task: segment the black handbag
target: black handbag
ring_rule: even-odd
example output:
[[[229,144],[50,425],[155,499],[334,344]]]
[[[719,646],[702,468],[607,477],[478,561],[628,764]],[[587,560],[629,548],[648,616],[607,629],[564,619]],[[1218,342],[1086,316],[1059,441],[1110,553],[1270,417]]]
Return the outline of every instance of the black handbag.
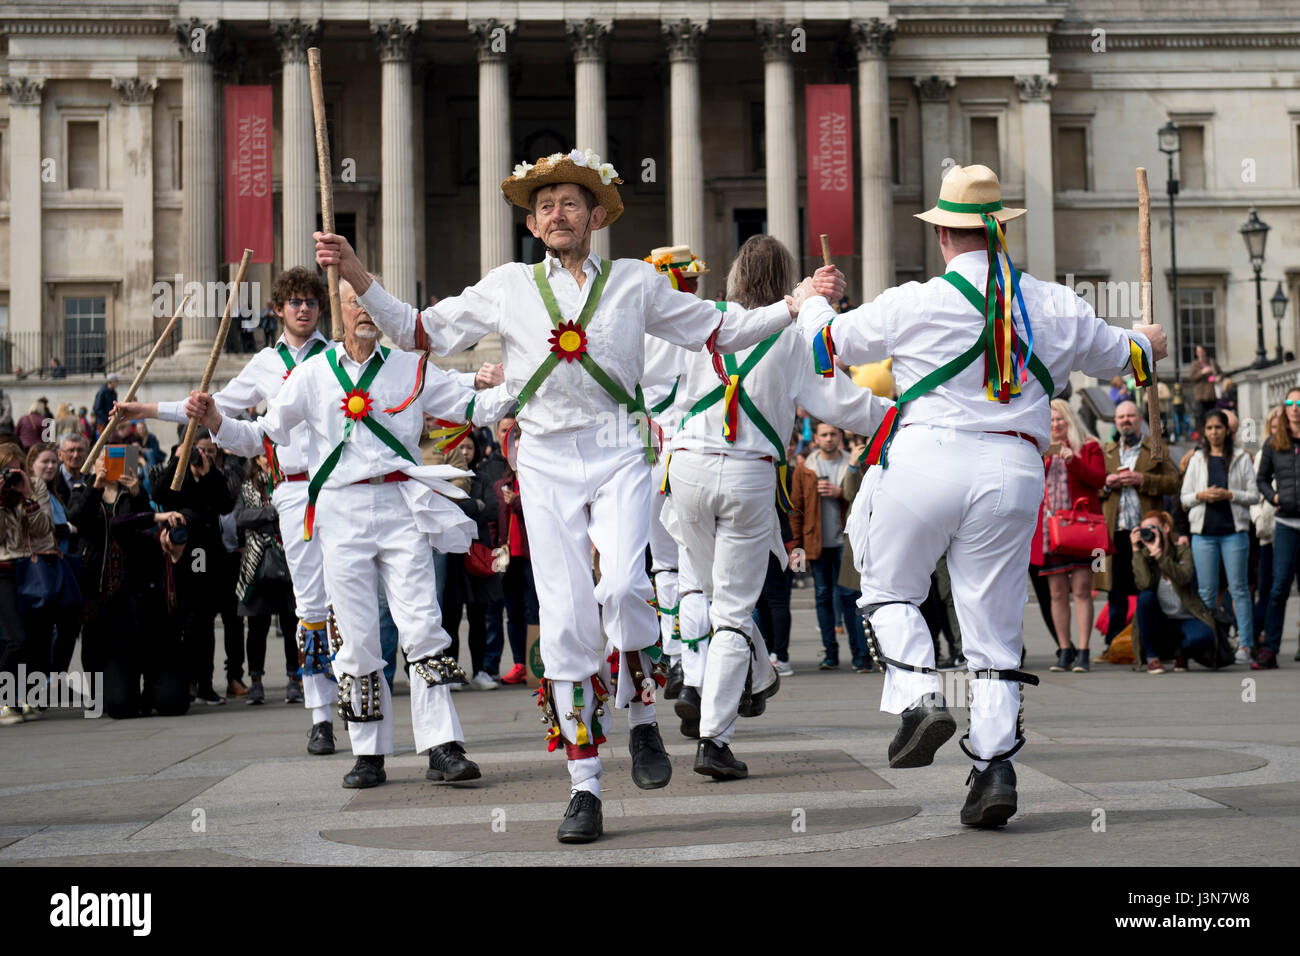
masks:
[[[265,547],[254,581],[263,584],[270,583],[291,584],[291,577],[284,550],[276,541]]]

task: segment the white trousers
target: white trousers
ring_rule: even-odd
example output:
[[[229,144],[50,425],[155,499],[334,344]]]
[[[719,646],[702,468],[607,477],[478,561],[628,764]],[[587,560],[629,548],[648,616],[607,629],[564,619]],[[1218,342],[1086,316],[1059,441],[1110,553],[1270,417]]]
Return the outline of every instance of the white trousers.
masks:
[[[702,686],[709,632],[708,603],[685,554],[663,524],[662,515],[667,496],[658,493],[663,483],[666,460],[664,456],[656,465],[652,473],[652,515],[649,538],[652,561],[651,572],[657,600],[661,608],[678,607],[676,622],[671,614],[660,616],[660,631],[665,652],[673,660],[682,662],[686,684],[698,688]],[[682,638],[700,640],[693,649],[674,634],[675,629]]]
[[[347,724],[354,754],[385,754],[393,752],[393,707],[382,672],[384,665],[380,641],[377,598],[378,580],[382,579],[402,650],[409,661],[442,654],[450,644],[438,605],[432,552],[425,537],[414,529],[404,497],[396,483],[325,489],[318,499],[315,535],[320,539],[324,557],[326,588],[335,598],[335,613],[344,643],[334,659],[335,675],[349,674],[357,678],[377,671],[383,696],[381,720]],[[411,711],[417,753],[442,743],[465,740],[447,685],[430,686],[416,674],[411,681]],[[353,692],[353,709],[359,713],[360,680]]]
[[[928,593],[931,575],[945,551],[969,670],[1019,668],[1030,544],[1043,491],[1043,462],[1034,446],[1018,437],[914,425],[901,429],[888,453],[888,469],[872,468],[850,518],[848,531],[859,570],[863,573],[861,607],[869,609],[872,626],[885,656],[916,666],[934,667],[933,643],[919,608]],[[986,759],[1007,752],[1016,742],[1020,692],[1018,682],[981,679],[971,681],[970,750]],[[881,710],[899,714],[925,695],[942,691],[939,678],[887,666]]]
[[[303,541],[305,512],[308,501],[308,482],[281,482],[272,492],[272,503],[276,509],[294,594],[297,618],[302,622],[323,623],[328,619],[329,600],[326,589],[321,546],[317,538]],[[330,705],[336,697],[335,683],[325,674],[303,675],[304,704],[308,710]]]
[[[674,453],[671,465],[671,490],[676,519],[672,526],[710,604],[710,617],[714,629],[702,689],[700,736],[724,742],[731,741],[747,674],[752,670],[752,691],[761,691],[777,679],[752,614],[764,583],[776,517],[775,472],[771,462],[681,451]]]
[[[678,596],[681,655],[685,685],[699,689],[703,687],[710,644],[711,625],[708,601],[693,569],[688,554],[683,550],[679,550]]]
[[[521,502],[534,554],[532,563],[539,604],[540,644],[547,678],[559,681],[583,681],[599,671],[603,662],[602,626],[612,645],[620,651],[639,650],[655,644],[658,634],[657,615],[651,603],[652,589],[644,564],[651,516],[651,470],[635,437],[610,448],[609,428],[595,427],[548,436],[522,435],[518,446],[518,470]],[[593,587],[591,546],[601,554],[601,581]]]

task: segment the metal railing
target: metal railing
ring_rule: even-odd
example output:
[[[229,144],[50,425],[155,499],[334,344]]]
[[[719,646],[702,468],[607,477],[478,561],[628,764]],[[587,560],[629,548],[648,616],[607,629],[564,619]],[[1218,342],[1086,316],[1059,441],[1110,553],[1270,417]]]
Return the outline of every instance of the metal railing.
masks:
[[[0,337],[0,374],[49,379],[78,374],[129,373],[138,368],[155,344],[157,333],[147,328],[104,332],[45,331],[11,332]],[[233,323],[225,351],[236,354],[254,351],[261,347],[263,335],[260,331],[254,336]],[[182,338],[179,326],[168,338],[158,357],[172,357]],[[50,362],[57,358],[61,367],[56,370]]]

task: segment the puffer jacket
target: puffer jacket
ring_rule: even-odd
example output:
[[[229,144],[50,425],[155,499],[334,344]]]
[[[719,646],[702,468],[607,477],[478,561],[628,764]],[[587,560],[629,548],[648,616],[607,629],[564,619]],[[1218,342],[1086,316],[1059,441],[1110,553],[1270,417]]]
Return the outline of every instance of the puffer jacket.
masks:
[[[1289,518],[1300,518],[1300,443],[1293,441],[1290,449],[1286,451],[1277,451],[1269,440],[1261,448],[1256,484],[1260,493],[1266,501],[1273,502],[1274,496],[1278,496],[1277,515]]]

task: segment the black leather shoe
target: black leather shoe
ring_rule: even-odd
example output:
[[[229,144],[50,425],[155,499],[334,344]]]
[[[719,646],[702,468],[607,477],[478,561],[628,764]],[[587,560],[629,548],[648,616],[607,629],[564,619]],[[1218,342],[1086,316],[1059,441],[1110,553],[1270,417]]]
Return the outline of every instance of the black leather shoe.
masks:
[[[672,664],[669,670],[666,683],[663,692],[663,697],[670,700],[677,699],[684,685],[684,671],[679,661]]]
[[[384,755],[360,755],[357,759],[352,770],[343,778],[343,787],[351,789],[363,789],[378,786],[386,781],[386,773],[384,769]]]
[[[629,743],[629,749],[632,759],[632,779],[639,788],[647,790],[662,788],[668,784],[672,775],[672,767],[656,723],[631,728]]]
[[[310,732],[307,750],[311,755],[326,755],[335,753],[335,744],[332,723],[328,721],[323,721],[313,725]]]
[[[429,767],[426,773],[426,779],[434,781],[444,780],[449,782],[475,780],[481,777],[480,768],[472,761],[467,758],[465,750],[459,742],[453,741],[430,748],[428,756]]]
[[[918,705],[903,713],[900,727],[888,749],[890,768],[909,768],[931,765],[936,750],[956,732],[956,721],[942,703],[933,703],[923,697]]]
[[[1056,663],[1050,666],[1049,670],[1052,672],[1070,672],[1075,662],[1078,651],[1072,646],[1065,648],[1058,648],[1058,658]]]
[[[603,832],[603,820],[600,799],[585,791],[579,791],[573,795],[564,818],[557,830],[557,840],[562,843],[589,843],[599,838]]]
[[[721,779],[742,779],[748,776],[747,765],[734,757],[727,744],[704,738],[699,741],[694,766],[695,773]]]
[[[751,694],[747,703],[743,697],[738,708],[738,715],[742,717],[758,717],[766,710],[766,700],[776,695],[780,688],[780,677],[778,673],[773,683],[764,690]]]
[[[701,714],[701,698],[698,688],[689,685],[685,685],[675,703],[674,708],[675,713],[681,720],[680,732],[684,737],[695,739],[699,737],[699,726]]]
[[[1004,825],[1017,810],[1016,776],[1012,763],[1007,760],[994,760],[981,773],[973,770],[968,778],[969,792],[960,816],[961,824],[979,828],[996,828]]]

